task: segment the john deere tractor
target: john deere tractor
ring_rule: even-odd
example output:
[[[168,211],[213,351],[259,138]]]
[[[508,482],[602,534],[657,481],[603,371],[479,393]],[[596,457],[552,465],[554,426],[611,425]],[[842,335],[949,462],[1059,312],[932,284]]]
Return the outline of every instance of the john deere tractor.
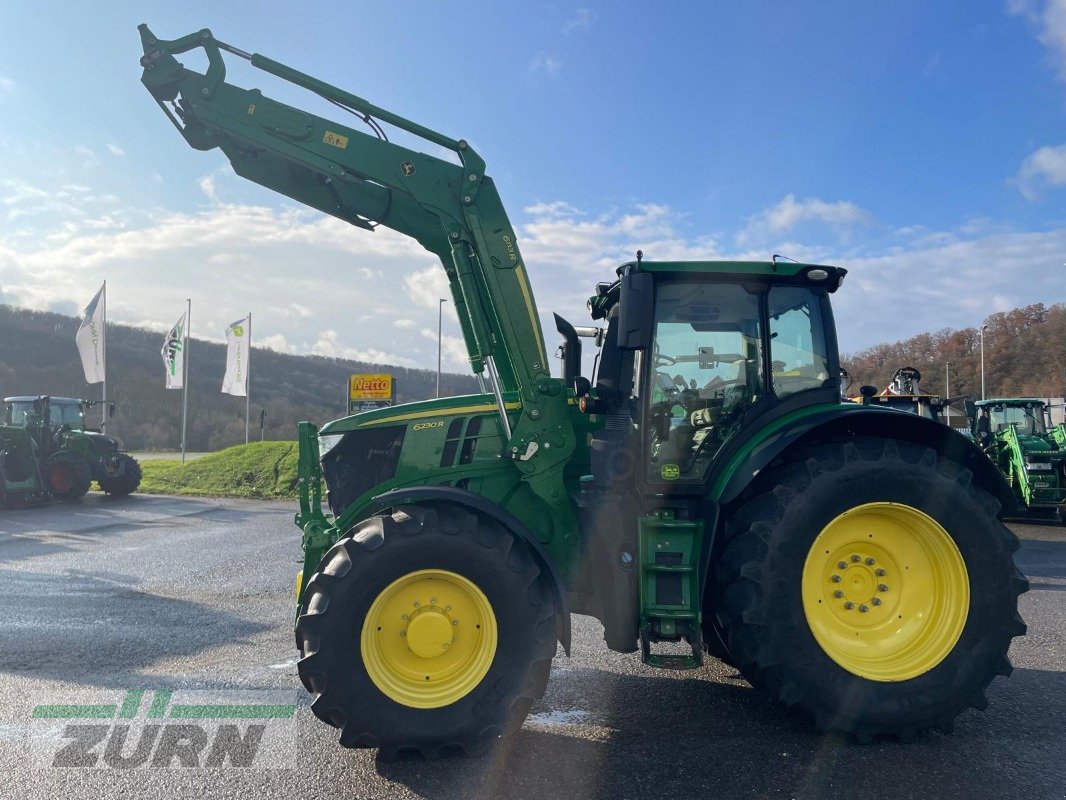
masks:
[[[450,138],[282,64],[219,41],[207,30],[166,42],[141,25],[143,83],[192,148],[223,151],[237,174],[367,231],[382,225],[412,237],[439,259],[447,276],[473,370],[485,384],[484,394],[411,403],[299,428],[299,513],[304,559],[297,581],[299,672],[318,718],[339,729],[343,746],[380,748],[380,754],[478,752],[517,728],[545,688],[557,642],[570,653],[570,613],[590,614],[602,622],[607,646],[665,669],[699,668],[708,652],[732,663],[756,687],[811,718],[820,729],[848,732],[865,741],[883,733],[909,739],[924,728],[947,730],[966,707],[985,707],[984,690],[996,674],[1009,674],[1008,645],[1026,630],[1015,607],[1027,584],[1011,560],[1019,543],[995,516],[1012,491],[990,461],[968,439],[930,419],[842,402],[831,298],[846,277],[840,267],[786,262],[681,262],[634,258],[590,292],[591,320],[580,327],[554,317],[562,343],[561,375],[554,377],[519,242],[484,162],[467,141]],[[226,83],[223,51],[320,96],[353,117],[345,125]],[[454,162],[388,141],[386,126],[403,131]],[[175,57],[198,47],[207,54],[205,73],[186,68]],[[599,348],[595,375],[581,375],[583,345]]]
[[[1054,516],[1066,524],[1066,425],[1062,424],[1050,429],[1047,422],[1049,416],[1047,402],[1038,398],[1000,398],[984,400],[970,405],[971,427],[975,441],[982,447],[1010,484],[1017,500],[1017,510],[1023,515],[1037,518]]]
[[[53,497],[60,500],[77,500],[89,491],[92,481],[96,481],[103,492],[114,495],[127,495],[136,490],[141,478],[140,466],[132,456],[122,452],[117,440],[100,432],[86,429],[84,412],[99,402],[60,397],[38,396],[14,396],[3,399],[6,426],[24,429],[34,443],[44,485]]]

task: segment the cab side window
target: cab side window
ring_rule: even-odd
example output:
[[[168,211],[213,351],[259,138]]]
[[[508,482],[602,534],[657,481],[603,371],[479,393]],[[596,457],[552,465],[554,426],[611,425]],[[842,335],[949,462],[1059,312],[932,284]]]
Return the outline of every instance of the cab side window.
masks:
[[[772,367],[772,383],[775,394],[782,399],[798,392],[822,387],[830,377],[827,352],[818,296],[809,289],[801,287],[774,287],[768,294],[770,343]]]

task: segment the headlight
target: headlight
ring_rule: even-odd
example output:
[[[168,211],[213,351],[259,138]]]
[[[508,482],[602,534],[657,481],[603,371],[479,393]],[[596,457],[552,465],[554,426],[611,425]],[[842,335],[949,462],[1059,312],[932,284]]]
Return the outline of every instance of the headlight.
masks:
[[[341,433],[333,434],[319,435],[318,440],[320,458],[323,458],[341,441],[345,434]]]

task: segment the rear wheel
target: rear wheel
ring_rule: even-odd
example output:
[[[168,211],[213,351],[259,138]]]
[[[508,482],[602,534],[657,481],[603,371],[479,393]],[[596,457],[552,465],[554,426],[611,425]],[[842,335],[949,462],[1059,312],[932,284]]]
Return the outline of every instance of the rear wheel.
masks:
[[[81,498],[89,491],[91,480],[90,466],[79,456],[71,452],[61,453],[54,454],[42,467],[42,475],[49,493],[58,500],[71,501]]]
[[[951,729],[954,717],[970,706],[985,707],[984,690],[996,674],[1010,674],[1006,653],[1012,637],[1026,632],[1017,610],[1017,596],[1029,587],[1011,559],[1019,541],[996,519],[997,501],[971,484],[971,473],[927,448],[892,441],[860,440],[849,444],[812,447],[803,459],[762,475],[757,491],[731,520],[726,547],[717,565],[720,594],[715,612],[730,654],[748,681],[815,720],[820,729],[847,732],[862,740],[889,733],[906,740],[925,728]]]
[[[341,729],[340,744],[350,747],[377,747],[381,758],[390,759],[406,751],[430,758],[454,752],[480,753],[500,735],[519,729],[533,702],[543,694],[556,646],[556,615],[550,579],[540,571],[531,549],[499,524],[452,505],[405,506],[361,522],[328,552],[305,588],[296,635],[303,656],[297,666],[306,688],[315,695],[311,710],[323,721]]]
[[[128,495],[134,492],[138,487],[142,477],[142,473],[139,463],[131,456],[127,454],[120,454],[118,458],[122,468],[119,475],[102,477],[98,482],[102,491],[114,495]]]

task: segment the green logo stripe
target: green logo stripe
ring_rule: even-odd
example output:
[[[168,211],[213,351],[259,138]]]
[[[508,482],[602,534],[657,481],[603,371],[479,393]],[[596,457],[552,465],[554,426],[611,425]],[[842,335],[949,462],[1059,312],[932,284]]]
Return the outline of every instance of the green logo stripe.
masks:
[[[144,693],[142,690],[130,690],[127,693],[120,710],[119,715],[122,718],[134,718],[140,706]]]
[[[93,719],[114,717],[117,709],[116,704],[104,705],[84,705],[72,704],[70,705],[39,705],[34,708],[32,718],[41,719],[45,718],[60,719],[66,718],[79,719]]]
[[[165,714],[166,709],[170,702],[173,693],[169,691],[157,691],[155,694],[147,716],[150,718],[162,718]]]
[[[228,718],[247,719],[281,719],[292,718],[295,714],[296,706],[292,704],[266,705],[262,704],[244,704],[192,705],[174,704],[170,709],[170,718],[203,719],[224,719]]]

